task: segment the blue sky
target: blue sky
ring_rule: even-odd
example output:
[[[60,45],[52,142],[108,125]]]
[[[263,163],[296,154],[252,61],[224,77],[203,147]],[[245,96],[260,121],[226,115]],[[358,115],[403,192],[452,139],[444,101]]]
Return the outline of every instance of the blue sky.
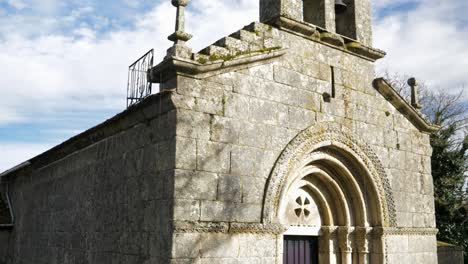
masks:
[[[130,63],[151,48],[155,48],[156,57],[161,60],[170,44],[166,38],[173,31],[175,10],[167,0],[0,0],[0,86],[3,92],[0,101],[0,171],[5,170],[40,153],[80,132],[97,124],[125,109],[127,68]],[[446,87],[454,92],[468,82],[468,22],[464,15],[468,5],[465,0],[373,0],[374,32],[374,46],[388,52],[387,58],[378,63],[378,70],[387,69],[413,75],[428,82],[432,87]],[[192,0],[187,13],[187,31],[195,36],[189,43],[194,50],[198,50],[224,36],[258,19],[258,0]]]

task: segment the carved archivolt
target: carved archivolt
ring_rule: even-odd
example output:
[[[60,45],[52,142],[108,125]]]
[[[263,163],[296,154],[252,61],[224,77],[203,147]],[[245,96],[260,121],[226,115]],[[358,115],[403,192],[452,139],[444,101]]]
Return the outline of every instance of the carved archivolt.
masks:
[[[333,170],[337,170],[347,178],[348,184],[353,196],[355,207],[353,211],[357,211],[355,219],[364,219],[369,217],[365,214],[372,214],[379,218],[378,223],[373,226],[396,227],[396,217],[393,196],[385,169],[371,147],[358,137],[339,124],[335,123],[322,123],[313,126],[303,131],[291,141],[282,153],[272,171],[266,188],[263,211],[263,223],[278,223],[285,210],[280,208],[283,200],[291,200],[290,188],[293,182],[297,182],[308,174],[314,174],[326,181],[331,190],[336,184],[330,176],[336,174]],[[368,222],[360,223],[353,222],[346,214],[339,217],[341,222],[332,224],[367,226]],[[298,184],[295,188],[307,188],[313,194],[313,186],[308,188],[306,181]],[[335,187],[336,199],[341,198],[340,189]],[[322,167],[316,160],[332,165]],[[341,206],[347,210],[347,203],[343,202]],[[320,194],[316,194],[317,200],[320,204]],[[371,198],[365,196],[372,192]],[[372,205],[370,212],[368,203]],[[364,182],[366,186],[362,188]],[[327,219],[325,211],[325,220]]]

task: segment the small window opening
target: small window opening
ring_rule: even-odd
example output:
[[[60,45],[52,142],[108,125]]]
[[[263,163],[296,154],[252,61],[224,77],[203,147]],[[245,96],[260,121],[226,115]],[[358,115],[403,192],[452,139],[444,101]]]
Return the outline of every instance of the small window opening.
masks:
[[[325,28],[326,24],[325,19],[325,5],[324,0],[303,0],[303,21],[309,23],[313,24],[320,27]]]
[[[351,39],[355,40],[357,39],[356,28],[355,9],[355,5],[354,0],[343,0],[343,1],[347,6],[347,11],[341,14],[335,14],[336,33]]]
[[[331,66],[331,98],[335,98],[336,96],[335,78],[335,71],[333,66]]]

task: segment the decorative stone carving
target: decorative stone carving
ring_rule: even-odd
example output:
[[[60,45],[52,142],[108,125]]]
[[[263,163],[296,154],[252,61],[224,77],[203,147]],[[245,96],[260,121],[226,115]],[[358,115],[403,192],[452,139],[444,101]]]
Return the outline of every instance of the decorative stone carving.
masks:
[[[175,233],[242,233],[265,234],[271,234],[275,235],[279,234],[283,234],[287,229],[284,225],[278,224],[245,223],[238,223],[216,222],[196,222],[178,221],[173,222],[173,229]]]
[[[177,11],[175,27],[175,32],[168,37],[169,40],[174,42],[174,45],[168,49],[167,53],[166,58],[175,57],[190,59],[193,51],[184,43],[192,38],[192,35],[185,32],[185,8],[188,4],[190,0],[172,0],[172,5],[176,7]]]
[[[368,144],[339,124],[333,123],[322,123],[309,128],[300,133],[285,149],[281,155],[272,171],[268,182],[268,186],[264,201],[263,222],[266,223],[276,222],[278,218],[278,213],[280,201],[285,187],[284,184],[291,176],[293,171],[308,153],[312,153],[315,150],[329,146],[333,146],[339,148],[358,159],[362,162],[375,186],[383,222],[384,226],[396,226],[396,221],[393,195],[386,172],[377,156]]]

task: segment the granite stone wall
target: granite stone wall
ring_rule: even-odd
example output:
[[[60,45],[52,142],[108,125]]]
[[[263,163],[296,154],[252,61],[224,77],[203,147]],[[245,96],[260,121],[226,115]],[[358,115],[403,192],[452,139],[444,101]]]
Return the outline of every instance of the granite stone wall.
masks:
[[[71,140],[33,160],[31,170],[19,172],[15,177],[10,177],[10,191],[16,218],[15,225],[11,232],[10,244],[0,244],[0,254],[9,247],[8,264],[30,264],[123,263],[167,263],[170,251],[172,231],[170,223],[172,216],[173,173],[175,152],[174,127],[175,114],[169,93],[154,96],[148,99],[142,104]]]
[[[173,263],[235,263],[242,262],[245,256],[239,251],[242,246],[236,235],[230,235],[230,224],[219,230],[206,223],[261,223],[262,206],[267,180],[276,160],[289,142],[302,130],[328,122],[332,122],[347,129],[364,140],[378,156],[388,175],[395,202],[397,232],[384,234],[387,263],[436,263],[435,229],[433,190],[430,162],[431,152],[428,134],[422,133],[371,86],[374,77],[374,66],[372,62],[288,32],[270,29],[280,45],[288,48],[286,55],[278,59],[265,62],[261,65],[239,67],[230,72],[217,74],[201,79],[180,76],[172,81],[182,104],[178,105],[176,142],[193,151],[177,153],[178,164],[175,176],[174,221],[182,223],[197,223],[201,226],[184,229],[174,237],[174,245],[196,243],[198,249],[189,253],[172,249]],[[258,261],[249,263],[271,263],[267,260],[275,257],[280,264],[281,250],[269,250],[266,256],[257,256]],[[324,98],[324,93],[332,94],[332,68],[335,78],[335,97],[328,102]],[[204,248],[210,248],[217,244],[224,253],[219,255],[205,253]],[[259,236],[275,239],[272,235],[257,235],[255,230],[245,230],[245,237]],[[281,244],[282,236],[278,235],[277,243]],[[215,234],[212,230],[216,230],[225,235]],[[231,256],[230,261],[224,260],[225,256]]]

